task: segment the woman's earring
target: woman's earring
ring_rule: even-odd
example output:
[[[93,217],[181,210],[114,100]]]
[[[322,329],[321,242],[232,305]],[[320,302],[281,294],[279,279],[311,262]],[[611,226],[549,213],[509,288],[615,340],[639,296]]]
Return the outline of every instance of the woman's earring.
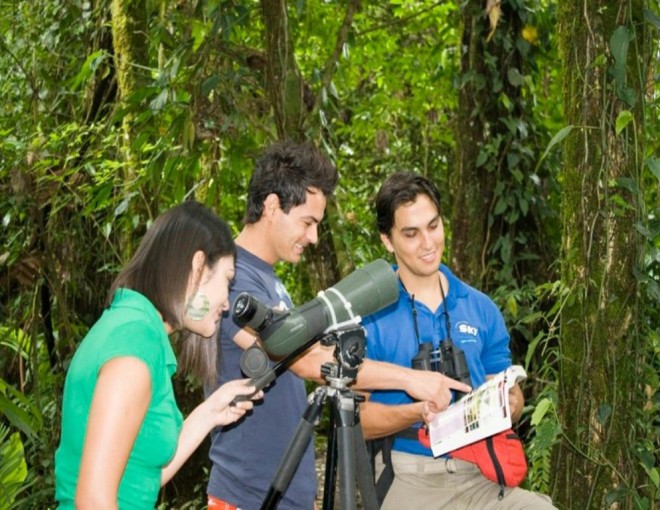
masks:
[[[210,309],[210,303],[208,297],[204,294],[197,293],[189,299],[186,313],[191,319],[195,321],[199,321],[204,319],[208,313]]]

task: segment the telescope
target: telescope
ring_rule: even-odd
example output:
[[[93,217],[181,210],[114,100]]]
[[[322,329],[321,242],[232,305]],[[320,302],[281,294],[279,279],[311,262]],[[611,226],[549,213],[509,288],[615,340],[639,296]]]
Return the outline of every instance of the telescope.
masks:
[[[240,366],[257,390],[265,387],[284,371],[289,363],[318,341],[327,346],[335,344],[334,356],[337,362],[322,363],[320,373],[327,383],[317,387],[281,460],[260,510],[274,510],[286,490],[310,442],[327,397],[332,402],[325,474],[324,508],[334,508],[335,480],[339,476],[343,508],[355,508],[357,497],[355,482],[360,487],[363,506],[368,509],[379,507],[365,443],[358,417],[360,397],[349,389],[350,382],[354,381],[365,350],[365,330],[360,324],[363,318],[382,309],[398,300],[399,287],[395,273],[386,261],[378,259],[351,274],[298,308],[287,311],[274,310],[247,293],[239,294],[232,307],[232,315],[235,322],[242,327],[249,327],[259,334],[263,348],[257,342],[243,352]],[[267,353],[274,357],[284,357],[271,369]],[[360,470],[356,464],[361,459],[365,464]]]
[[[275,310],[260,302],[248,293],[244,292],[237,297],[232,308],[232,317],[241,328],[247,326],[259,333],[265,351],[275,357],[287,356],[311,341],[331,332],[358,326],[363,317],[376,312],[395,302],[398,298],[399,290],[396,276],[390,265],[384,259],[378,259],[356,270],[333,286],[324,291],[320,291],[316,297],[299,307],[286,311]]]

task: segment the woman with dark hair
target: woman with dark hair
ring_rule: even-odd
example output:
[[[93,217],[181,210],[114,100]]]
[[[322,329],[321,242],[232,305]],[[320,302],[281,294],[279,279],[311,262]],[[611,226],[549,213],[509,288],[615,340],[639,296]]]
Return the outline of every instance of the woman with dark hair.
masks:
[[[207,208],[195,202],[186,202],[171,209],[157,218],[144,237],[132,259],[117,277],[109,292],[108,307],[80,344],[67,373],[64,390],[61,441],[55,457],[56,498],[61,508],[154,508],[160,487],[167,482],[214,427],[234,423],[253,407],[251,400],[233,401],[238,395],[251,395],[257,390],[243,380],[230,381],[220,387],[184,420],[176,404],[171,379],[178,365],[168,336],[175,333],[183,339],[183,365],[206,383],[215,377],[216,343],[214,339],[222,313],[228,309],[228,288],[234,276],[236,249],[229,227]],[[252,398],[262,398],[259,391]]]

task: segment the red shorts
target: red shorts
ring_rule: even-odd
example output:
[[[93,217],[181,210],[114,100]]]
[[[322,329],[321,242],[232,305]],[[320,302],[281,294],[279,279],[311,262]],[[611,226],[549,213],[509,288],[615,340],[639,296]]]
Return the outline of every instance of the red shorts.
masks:
[[[236,506],[231,504],[218,498],[208,495],[208,510],[241,510]]]

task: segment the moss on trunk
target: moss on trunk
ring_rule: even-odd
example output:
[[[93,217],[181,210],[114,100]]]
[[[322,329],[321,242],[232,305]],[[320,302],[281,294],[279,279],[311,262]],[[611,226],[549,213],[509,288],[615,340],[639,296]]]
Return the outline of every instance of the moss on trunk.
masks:
[[[148,65],[147,17],[145,3],[138,0],[113,0],[111,8],[112,18],[112,32],[115,68],[119,92],[118,96],[121,101],[125,101],[135,93],[145,81],[144,72]],[[135,138],[134,117],[133,113],[125,113],[122,119],[124,138],[122,150],[124,154],[123,179],[125,186],[125,195],[129,196],[131,184],[135,181],[139,164],[138,158],[134,155],[130,145]],[[127,233],[121,241],[122,255],[125,260],[129,259],[133,252],[134,242],[132,236]]]
[[[632,110],[636,121],[619,135],[615,134],[615,121],[620,111],[628,108],[617,95],[608,67],[613,64],[608,43],[618,25],[634,26],[633,17],[642,16],[642,2],[621,2],[617,0],[561,0],[558,4],[559,38],[564,77],[564,100],[566,123],[576,127],[566,140],[561,174],[563,231],[561,280],[571,289],[571,301],[563,310],[561,321],[561,370],[559,386],[559,410],[566,439],[555,452],[553,472],[557,474],[553,496],[557,503],[568,508],[607,508],[618,499],[630,507],[624,488],[636,486],[637,462],[631,457],[630,446],[634,437],[634,405],[641,394],[636,387],[636,360],[640,339],[635,334],[638,292],[634,271],[642,246],[633,226],[639,207],[638,196],[627,187],[616,185],[622,179],[637,183],[641,150],[635,143],[642,139],[641,88],[637,76],[638,55],[634,48],[644,51],[643,40],[634,32],[627,62],[629,85],[637,91],[639,105]]]

